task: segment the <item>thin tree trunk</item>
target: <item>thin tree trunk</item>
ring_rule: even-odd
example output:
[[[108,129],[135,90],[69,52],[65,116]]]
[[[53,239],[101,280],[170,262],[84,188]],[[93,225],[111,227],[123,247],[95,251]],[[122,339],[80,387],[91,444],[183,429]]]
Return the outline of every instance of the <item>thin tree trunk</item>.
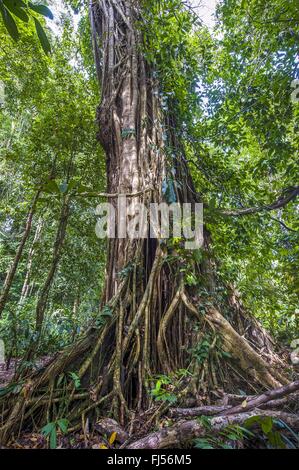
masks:
[[[30,287],[30,281],[32,269],[34,255],[35,253],[36,246],[40,238],[43,224],[43,222],[42,218],[39,218],[36,229],[34,237],[28,256],[27,266],[26,269],[26,273],[23,285],[19,302],[19,305],[22,305],[24,301],[27,297],[29,295]]]
[[[65,196],[62,205],[55,239],[50,267],[43,285],[40,292],[36,308],[36,322],[35,329],[36,337],[32,342],[26,356],[26,360],[31,359],[37,348],[40,340],[45,312],[50,291],[59,262],[61,258],[63,245],[65,239],[70,207],[69,196]]]
[[[38,190],[33,200],[29,211],[27,217],[26,223],[21,241],[19,245],[14,259],[7,273],[3,288],[0,297],[0,318],[2,314],[7,301],[9,296],[9,294],[18,265],[22,255],[24,247],[27,241],[31,231],[32,222],[36,207],[41,191],[42,190]]]
[[[73,321],[75,321],[79,310],[80,304],[80,289],[78,288],[76,297],[75,297],[72,311],[72,315]],[[73,330],[71,342],[72,341],[73,343],[77,334],[77,330],[76,326]]]
[[[36,309],[36,332],[40,334],[44,317],[44,314],[48,298],[53,281],[59,262],[61,258],[62,250],[65,238],[69,214],[69,199],[67,195],[63,201],[55,240],[50,268],[40,294]]]
[[[159,97],[159,87],[153,67],[145,62],[140,31],[136,30],[136,22],[143,19],[140,3],[120,0],[102,0],[92,4],[91,16],[95,40],[102,39],[102,56],[96,60],[102,63],[101,103],[98,109],[99,139],[105,150],[107,159],[108,194],[139,194],[130,202],[130,215],[138,213],[138,202],[148,207],[150,203],[166,202],[161,189],[169,177],[166,156],[168,146],[178,155],[173,164],[177,182],[175,193],[177,203],[197,202],[193,182],[185,162],[183,146],[176,133],[176,119],[172,110],[163,115]],[[188,352],[198,343],[202,333],[194,330],[194,323],[203,322],[194,303],[188,300],[191,295],[181,273],[180,263],[186,263],[185,259],[180,260],[179,256],[170,264],[164,262],[172,250],[162,246],[159,240],[150,238],[149,226],[146,239],[130,239],[124,234],[117,233],[118,237],[109,241],[105,294],[103,303],[107,305],[116,297],[115,322],[108,328],[102,346],[97,350],[111,372],[115,405],[121,419],[127,405],[139,408],[147,407],[152,399],[148,395],[149,378],[158,373],[167,375],[179,369],[189,368],[194,375],[193,386],[198,389],[203,381],[202,370]],[[233,357],[247,376],[249,371],[257,382],[267,386],[279,386],[284,379],[269,370],[267,364],[229,324],[220,313],[217,317],[206,309],[207,316],[204,320],[216,331],[218,327],[227,348],[230,341],[247,348],[243,351],[241,347],[235,351]],[[210,237],[206,230],[203,251],[205,251],[204,262],[190,265],[197,277],[204,278],[212,294],[218,282],[210,255]],[[206,365],[206,380],[215,384],[218,375]],[[117,220],[123,215],[115,199],[111,198],[115,206]],[[125,276],[126,288],[121,292]],[[201,303],[201,299],[196,298],[195,303]]]

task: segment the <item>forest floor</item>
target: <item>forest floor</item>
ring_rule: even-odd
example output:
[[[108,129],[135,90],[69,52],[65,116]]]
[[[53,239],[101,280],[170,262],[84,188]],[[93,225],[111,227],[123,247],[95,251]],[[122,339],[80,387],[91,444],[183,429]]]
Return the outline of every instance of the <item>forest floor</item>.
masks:
[[[108,428],[105,434],[99,425],[101,420],[93,426],[87,418],[84,429],[65,435],[57,429],[57,443],[55,448],[62,449],[117,449],[123,443],[120,439],[122,433],[114,432]],[[42,430],[23,432],[19,435],[12,436],[5,448],[16,449],[45,449],[49,448],[49,439],[42,434]],[[269,404],[274,403],[273,408],[274,410],[273,415],[277,414],[277,418],[280,418],[280,413],[293,413],[297,420],[296,432],[299,428],[299,398],[298,391],[294,394],[291,393],[289,400],[283,393],[284,398],[278,399],[275,406],[274,400],[278,398],[276,396]],[[195,414],[172,416],[171,411],[175,411],[174,407],[169,409],[166,415],[162,415],[156,427],[158,432],[182,422],[179,420],[194,419]],[[14,359],[10,361],[9,367],[5,364],[0,364],[0,388],[5,387],[13,378],[15,372],[18,368],[20,364],[20,360]],[[268,448],[264,439],[258,438],[250,442],[246,442],[242,439],[230,442],[230,448]],[[142,426],[137,426],[137,422],[142,423],[146,415],[153,414],[157,411],[158,404],[139,416],[135,416],[136,429],[132,436],[136,440],[141,439],[143,435]],[[36,362],[36,368],[43,368],[53,359],[53,355],[40,357]],[[227,404],[226,399],[229,395],[224,394],[222,399],[218,399],[213,406]],[[299,380],[298,368],[294,368],[293,373],[293,380],[297,380],[297,385],[296,390],[298,390]],[[258,398],[258,396],[247,396],[245,399],[249,404]],[[292,440],[296,434],[293,432],[289,433],[290,428],[288,428],[286,436]],[[206,401],[206,396],[198,399],[204,405]],[[117,442],[111,441],[113,434],[117,435]],[[264,406],[267,407],[267,403],[271,398],[269,395]],[[299,446],[299,434],[297,434],[296,442]],[[101,421],[114,421],[108,418]],[[241,413],[246,413],[246,410],[241,410]],[[183,409],[176,408],[178,411]],[[286,390],[289,386],[284,387]],[[240,398],[244,399],[244,395]],[[122,430],[126,434],[126,430]],[[234,399],[238,398],[236,395]]]
[[[12,360],[8,363],[10,364],[5,363],[1,363],[0,366],[0,388],[2,388],[6,386],[13,378],[13,377],[21,362],[21,359],[10,359]],[[53,356],[44,356],[39,358],[36,362],[36,369],[38,369],[45,366],[52,360]]]
[[[99,435],[95,435],[75,433],[70,436],[57,436],[58,443],[57,444],[57,448],[72,448],[77,449],[92,448],[99,449],[101,445]],[[48,448],[48,440],[40,433],[25,433],[12,439],[6,447],[14,449],[41,449]],[[9,364],[5,363],[0,363],[0,388],[3,388],[10,383],[22,359],[12,359]],[[36,361],[36,368],[41,368],[46,366],[53,358],[53,356],[43,356]]]
[[[104,449],[108,447],[104,447],[103,440],[100,435],[89,435],[91,434],[86,435],[77,433],[66,436],[57,436],[57,449]],[[49,449],[48,439],[39,433],[25,433],[13,439],[9,442],[6,448],[13,449]]]

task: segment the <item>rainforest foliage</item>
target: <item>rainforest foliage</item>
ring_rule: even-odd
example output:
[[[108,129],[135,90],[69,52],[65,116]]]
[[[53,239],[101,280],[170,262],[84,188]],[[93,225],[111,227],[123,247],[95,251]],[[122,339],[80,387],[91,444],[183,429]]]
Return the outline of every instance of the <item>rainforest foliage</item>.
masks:
[[[215,31],[210,31],[193,9],[183,10],[181,0],[148,2],[146,15],[141,26],[145,39],[147,60],[155,65],[161,84],[161,98],[167,108],[167,96],[176,103],[182,136],[196,187],[206,204],[205,220],[212,233],[214,256],[222,262],[217,268],[219,276],[242,292],[244,302],[271,332],[288,343],[298,334],[298,270],[299,256],[298,233],[298,210],[295,202],[275,211],[262,211],[250,216],[236,217],[220,215],[219,209],[233,210],[270,204],[298,182],[298,103],[291,100],[292,82],[298,76],[298,13],[295,1],[223,1],[218,5]],[[35,306],[51,264],[52,254],[63,198],[70,193],[70,214],[63,251],[48,299],[41,352],[54,351],[74,340],[97,314],[105,261],[105,244],[95,236],[95,198],[79,197],[80,192],[100,192],[105,190],[105,164],[103,154],[96,142],[95,109],[99,100],[90,42],[90,32],[86,7],[69,2],[65,4],[63,13],[55,18],[60,32],[55,34],[44,24],[53,50],[51,55],[45,55],[31,22],[25,24],[16,13],[13,21],[18,25],[19,37],[17,43],[7,33],[5,22],[1,21],[0,73],[2,94],[0,130],[1,140],[1,246],[0,272],[3,283],[21,239],[28,211],[36,192],[41,189],[29,238],[21,258],[0,323],[0,335],[5,341],[9,354],[20,356],[35,334]],[[80,10],[79,28],[74,29],[74,12]],[[27,274],[30,287],[24,299],[22,292]],[[168,161],[171,169],[173,155],[170,147]],[[190,283],[200,284],[190,273]]]
[[[0,436],[5,444],[18,425],[17,415],[22,412],[22,426],[38,426],[53,448],[57,446],[57,435],[66,434],[69,426],[80,427],[91,410],[98,417],[111,416],[126,428],[140,434],[142,420],[134,422],[135,413],[158,405],[148,427],[183,396],[205,399],[218,390],[232,392],[248,382],[247,373],[253,377],[252,389],[283,387],[283,391],[272,391],[274,401],[299,390],[296,373],[289,358],[290,346],[296,348],[299,335],[299,220],[298,216],[299,136],[299,17],[297,0],[221,0],[217,3],[214,26],[204,24],[197,2],[178,0],[97,0],[89,6],[82,0],[49,1],[47,5],[18,0],[0,0],[0,339],[4,341],[7,364],[22,362],[11,386],[0,389],[2,407]],[[155,243],[99,240],[95,232],[97,204],[115,196],[123,184],[128,193],[137,191],[130,179],[133,173],[146,200],[145,181],[158,182],[150,197],[171,204],[184,195],[204,203],[204,247],[190,253],[177,238]],[[223,408],[223,437],[215,440],[212,421],[187,421],[185,431],[199,448],[226,447],[228,440],[242,440],[253,436],[237,413],[247,406],[247,399],[234,404],[230,429]],[[281,438],[271,412],[263,407],[270,395],[252,398],[246,418],[259,427],[270,447],[294,447],[294,437]],[[176,423],[171,433],[159,436],[161,448],[173,445],[183,433]],[[44,356],[51,356],[53,362],[39,375],[30,375]],[[283,425],[298,426],[298,416],[285,413]],[[152,446],[150,434],[136,444],[145,447]],[[113,431],[107,445],[111,447],[122,431]],[[255,416],[254,408],[262,404],[261,416]],[[31,377],[28,395],[24,380]],[[149,161],[152,171],[143,171]],[[292,360],[296,367],[299,358],[295,355]],[[127,121],[129,126],[117,127]]]

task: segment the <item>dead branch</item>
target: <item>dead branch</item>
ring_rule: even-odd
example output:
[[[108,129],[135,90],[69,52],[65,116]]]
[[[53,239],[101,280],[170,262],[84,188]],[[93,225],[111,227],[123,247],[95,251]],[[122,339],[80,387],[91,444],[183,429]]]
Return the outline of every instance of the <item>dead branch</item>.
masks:
[[[258,396],[247,402],[246,401],[241,404],[231,408],[224,413],[224,415],[228,415],[235,414],[239,413],[243,411],[248,411],[258,407],[272,400],[278,399],[290,394],[298,390],[299,390],[299,380],[296,381],[282,387],[272,390],[270,390],[259,396]]]
[[[216,405],[212,406],[203,406],[187,408],[171,408],[168,413],[171,418],[183,418],[199,416],[210,416],[225,415],[233,408],[229,405]],[[258,408],[263,409],[267,409],[280,408],[286,405],[292,404],[292,398],[295,400],[295,397],[284,397],[283,398],[272,400],[263,404]],[[242,396],[242,403],[246,403],[249,398]],[[244,406],[243,408],[246,413],[248,408]]]
[[[256,395],[243,395],[229,394],[225,394],[220,400],[216,402],[219,406],[223,405],[229,405],[233,406],[238,405],[244,402],[244,400],[250,401],[258,396]],[[299,403],[299,393],[295,393],[288,396],[282,398],[269,401],[265,405],[271,408],[279,405],[281,406],[286,404]],[[185,408],[193,408],[200,405],[199,403],[195,403],[195,401],[190,400],[190,403],[186,404]]]
[[[187,421],[180,421],[174,425],[152,433],[130,444],[125,448],[134,449],[151,449],[174,448],[179,445],[191,441],[196,438],[202,437],[206,435],[207,431],[206,427],[198,421],[194,420]],[[213,418],[210,421],[211,428],[208,432],[216,433],[224,429],[229,425],[241,425],[249,418],[253,416],[270,416],[274,418],[281,419],[293,429],[298,431],[299,427],[299,416],[282,412],[270,410],[256,410],[231,416],[221,416]]]
[[[276,201],[271,204],[257,207],[246,208],[238,210],[222,210],[221,212],[223,215],[237,217],[245,215],[249,215],[265,211],[270,211],[279,209],[285,206],[290,202],[295,200],[299,194],[299,186],[283,191],[285,195],[279,197]]]

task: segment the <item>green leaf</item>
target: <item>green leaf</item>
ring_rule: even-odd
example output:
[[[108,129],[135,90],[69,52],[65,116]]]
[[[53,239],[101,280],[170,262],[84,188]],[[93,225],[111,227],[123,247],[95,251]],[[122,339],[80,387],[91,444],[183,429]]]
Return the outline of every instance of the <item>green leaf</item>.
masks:
[[[41,15],[50,18],[48,19],[53,19],[54,17],[50,9],[46,6],[41,4],[35,5],[30,2],[28,4],[29,8],[37,13],[41,14]]]
[[[197,439],[193,442],[195,442],[195,448],[200,449],[214,449],[214,447],[211,443],[209,439]]]
[[[165,197],[166,201],[170,204],[176,202],[175,184],[173,180],[171,179],[165,179],[162,184],[162,192]]]
[[[78,185],[78,181],[74,180],[73,180],[69,182],[67,189],[68,192],[77,187]]]
[[[244,424],[246,427],[250,427],[254,424],[259,423],[257,424],[261,424],[261,417],[259,416],[253,416],[249,418],[244,422]]]
[[[50,434],[50,449],[56,449],[57,445],[57,433],[55,425]]]
[[[27,14],[24,10],[25,7],[26,9],[26,5],[24,2],[15,0],[3,0],[3,2],[7,9],[8,9],[16,16],[24,22],[28,23],[29,19],[29,18]]]
[[[45,437],[49,437],[50,447],[51,449],[55,449],[57,446],[57,438],[56,423],[54,422],[50,422],[42,428],[41,432]]]
[[[15,384],[11,384],[13,385],[6,386],[8,387],[0,388],[0,397],[4,396],[12,392],[13,392],[14,388],[15,388]]]
[[[107,305],[105,305],[102,310],[100,314],[101,316],[108,317],[112,317],[113,313],[112,309]]]
[[[20,0],[3,0],[3,2],[4,4],[9,3],[13,3],[19,8],[27,9],[27,5],[24,1]]]
[[[74,385],[76,389],[80,388],[81,384],[80,377],[74,372],[69,372],[69,376],[70,376],[74,383]]]
[[[78,189],[78,193],[88,192],[93,191],[88,187],[83,185],[82,186],[80,182]]]
[[[266,434],[270,433],[273,427],[273,421],[272,417],[269,416],[262,419],[261,424],[262,431]]]
[[[47,54],[51,52],[51,47],[49,41],[45,32],[40,22],[34,17],[34,19],[36,31],[42,47],[45,53]]]
[[[277,431],[270,431],[267,436],[270,444],[271,444],[271,446],[277,449],[282,449],[286,448],[286,446],[279,432]]]
[[[223,357],[230,358],[233,356],[228,352],[224,351],[221,351],[221,354]]]
[[[201,249],[196,249],[198,250],[194,250],[192,256],[193,254],[193,259],[198,263],[200,263],[201,262],[203,257],[203,253]]]
[[[59,188],[61,192],[62,193],[66,193],[68,189],[68,184],[65,182],[64,182],[60,184]]]
[[[211,430],[212,429],[211,418],[210,418],[207,416],[202,416],[198,418],[197,419],[198,423],[202,425],[205,428],[209,430]]]
[[[65,376],[64,374],[61,374],[58,379],[57,384],[58,387],[62,382]]]
[[[16,41],[19,37],[19,34],[17,26],[14,19],[13,18],[9,11],[4,5],[5,4],[0,3],[0,8],[3,20],[6,28],[11,37]]]
[[[68,428],[69,422],[67,419],[59,419],[57,422],[58,425],[60,429],[64,434],[66,433]]]
[[[43,191],[47,193],[51,194],[55,193],[60,194],[60,189],[56,181],[52,180],[51,180],[44,186]]]
[[[53,429],[55,429],[55,422],[51,422],[49,423],[42,428],[41,432],[45,437],[46,435],[46,437],[50,435]]]

